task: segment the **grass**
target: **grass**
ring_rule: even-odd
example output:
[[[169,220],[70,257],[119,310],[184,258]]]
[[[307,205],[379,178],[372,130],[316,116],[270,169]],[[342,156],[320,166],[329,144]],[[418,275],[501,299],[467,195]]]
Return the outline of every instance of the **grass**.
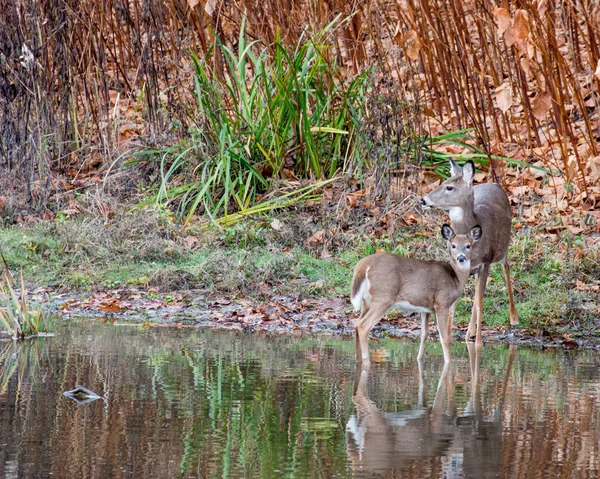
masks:
[[[161,150],[140,152],[137,159],[127,161],[126,166],[147,159],[159,161],[161,174],[157,193],[145,199],[143,203],[178,204],[178,212],[189,219],[199,210],[214,219],[222,216],[225,222],[236,220],[241,216],[270,211],[275,208],[296,203],[325,184],[321,183],[296,189],[280,197],[263,199],[264,193],[272,188],[272,181],[285,177],[330,179],[339,171],[351,171],[362,161],[357,146],[359,137],[358,133],[369,70],[346,80],[342,69],[327,53],[327,37],[346,22],[338,18],[314,35],[302,35],[295,46],[286,45],[278,35],[272,44],[264,46],[246,40],[245,21],[241,25],[235,50],[219,42],[216,47],[225,61],[225,74],[214,67],[209,54],[202,58],[194,56],[196,109],[190,113],[195,123],[192,139]]]
[[[19,293],[15,290],[12,276],[4,257],[0,255],[2,262],[2,278],[3,282],[0,286],[0,324],[4,329],[13,339],[22,339],[36,335],[43,331],[45,327],[43,313],[41,305],[32,305],[28,298],[24,280],[22,272],[20,284],[21,288]]]
[[[359,259],[380,249],[421,258],[444,258],[443,244],[426,231],[402,230],[394,237],[348,236],[343,246],[330,245],[310,248],[304,245],[305,240],[323,227],[310,213],[287,211],[277,215],[246,219],[230,227],[181,231],[176,224],[170,224],[160,211],[147,209],[142,212],[128,213],[107,227],[88,219],[70,220],[59,223],[42,223],[26,228],[0,228],[0,241],[11,269],[22,269],[26,281],[63,290],[96,290],[134,286],[144,289],[154,287],[165,293],[193,288],[233,298],[253,297],[259,302],[267,302],[275,295],[324,298],[348,298],[353,267]],[[515,234],[509,251],[517,307],[522,327],[535,330],[572,332],[576,334],[594,334],[598,307],[597,294],[592,291],[574,291],[574,281],[588,279],[592,282],[600,270],[598,263],[599,252],[590,247],[583,258],[573,262],[568,244],[576,244],[578,240],[551,242],[534,234]],[[506,293],[501,268],[494,265],[485,296],[484,324],[496,328],[507,328],[509,323]],[[474,286],[471,279],[456,310],[456,321],[462,325],[468,323]],[[185,244],[187,234],[196,239],[193,249]],[[271,225],[275,217],[286,227],[276,230]],[[169,255],[159,254],[167,248]]]

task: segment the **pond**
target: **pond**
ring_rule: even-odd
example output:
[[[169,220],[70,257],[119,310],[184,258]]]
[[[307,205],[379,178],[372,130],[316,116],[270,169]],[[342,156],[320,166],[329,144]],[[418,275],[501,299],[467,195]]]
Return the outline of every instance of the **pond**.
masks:
[[[418,343],[406,340],[371,340],[373,363],[369,370],[355,370],[353,340],[333,337],[255,334],[212,329],[148,327],[75,320],[58,323],[55,336],[22,343],[0,342],[0,478],[54,477],[58,478],[367,477],[597,477],[600,457],[600,360],[594,351],[545,350],[486,344],[480,353],[462,343],[453,343],[453,363],[445,370],[440,345],[430,340],[424,362],[417,364]],[[100,399],[80,404],[62,393],[82,385],[101,395]]]

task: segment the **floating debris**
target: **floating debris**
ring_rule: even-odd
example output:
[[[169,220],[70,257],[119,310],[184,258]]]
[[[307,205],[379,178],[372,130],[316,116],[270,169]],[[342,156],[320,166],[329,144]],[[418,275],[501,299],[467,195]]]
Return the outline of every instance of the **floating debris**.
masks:
[[[66,396],[72,399],[79,405],[85,404],[96,400],[102,398],[92,391],[83,386],[77,385],[75,389],[62,393]]]

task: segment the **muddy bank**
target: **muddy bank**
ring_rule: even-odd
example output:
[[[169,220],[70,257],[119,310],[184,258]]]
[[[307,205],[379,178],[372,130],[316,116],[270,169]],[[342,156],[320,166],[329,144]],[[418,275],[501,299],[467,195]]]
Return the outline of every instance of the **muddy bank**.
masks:
[[[189,290],[168,295],[163,295],[133,288],[127,288],[90,294],[72,293],[55,295],[50,302],[50,311],[66,320],[84,317],[97,319],[105,322],[152,327],[167,327],[184,328],[204,326],[252,332],[261,331],[273,334],[305,335],[310,334],[328,334],[343,337],[352,337],[357,314],[353,311],[349,299],[313,298],[300,299],[282,295],[272,297],[268,302],[260,303],[252,299],[230,298],[209,294],[201,290]],[[600,349],[600,338],[578,331],[571,331],[565,328],[555,330],[522,328],[500,330],[484,326],[483,334],[484,342],[528,345],[541,347],[586,348]],[[420,320],[418,315],[404,316],[394,311],[373,328],[370,341],[376,342],[378,338],[412,338],[418,341],[420,330]],[[452,336],[454,341],[464,341],[467,326],[454,323]],[[430,323],[430,333],[433,338],[437,338],[436,324]]]

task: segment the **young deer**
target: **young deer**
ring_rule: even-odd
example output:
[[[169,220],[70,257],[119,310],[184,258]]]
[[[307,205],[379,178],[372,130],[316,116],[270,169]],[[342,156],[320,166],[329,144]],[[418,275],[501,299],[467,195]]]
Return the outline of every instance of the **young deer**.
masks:
[[[482,345],[481,328],[483,301],[490,265],[500,263],[503,268],[509,303],[510,325],[518,325],[518,316],[514,303],[507,255],[511,231],[511,207],[506,194],[498,184],[490,183],[472,186],[473,177],[475,169],[472,161],[467,161],[463,168],[450,159],[451,178],[445,181],[436,189],[420,200],[420,204],[424,209],[439,208],[449,212],[452,228],[459,234],[465,234],[475,225],[481,225],[483,232],[481,240],[473,247],[471,262],[472,271],[475,275],[475,295],[472,312],[466,337],[467,341],[476,335],[476,345]]]
[[[428,335],[428,322],[430,312],[436,314],[440,338],[446,363],[450,363],[450,332],[455,303],[459,297],[470,274],[471,266],[471,246],[477,242],[483,233],[481,227],[473,226],[468,234],[456,235],[450,225],[442,225],[442,235],[446,240],[451,259],[449,263],[438,261],[426,261],[402,257],[386,252],[375,254],[362,259],[356,265],[352,281],[351,301],[356,311],[362,310],[355,327],[356,351],[356,360],[369,364],[368,335],[373,326],[378,323],[388,310],[392,308],[421,313],[421,341],[418,358],[422,358],[424,351],[424,343]]]

